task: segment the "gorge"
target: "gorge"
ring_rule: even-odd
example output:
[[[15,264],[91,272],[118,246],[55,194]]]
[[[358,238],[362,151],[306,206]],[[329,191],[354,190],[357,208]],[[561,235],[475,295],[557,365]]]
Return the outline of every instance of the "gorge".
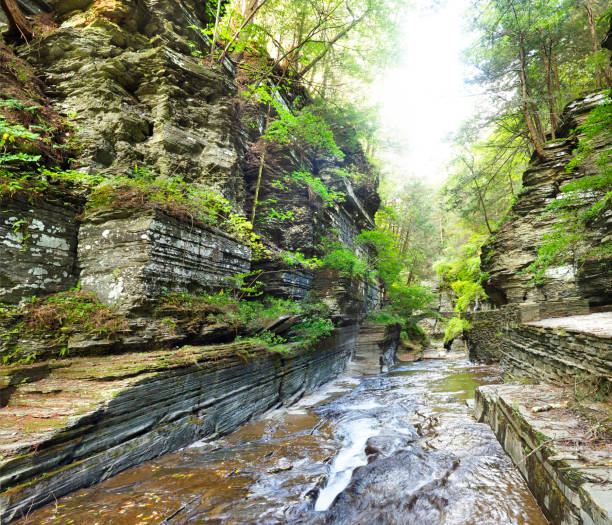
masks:
[[[378,33],[392,6],[366,2],[288,4],[278,1],[235,2],[131,0],[19,0],[0,3],[0,202],[0,524],[75,523],[166,524],[171,523],[612,524],[610,380],[612,376],[612,223],[610,172],[612,126],[608,60],[595,63],[588,91],[575,89],[565,107],[549,92],[551,132],[535,136],[534,95],[522,96],[515,140],[523,141],[508,161],[505,146],[478,146],[461,157],[462,169],[442,192],[456,213],[430,207],[432,189],[400,190],[382,168],[371,115],[331,94],[343,71],[359,70],[359,60],[334,47],[365,20],[374,20],[358,38]],[[277,9],[285,13],[294,36],[284,35]],[[347,83],[360,87],[361,78],[346,77]],[[362,40],[349,41],[365,53]]]

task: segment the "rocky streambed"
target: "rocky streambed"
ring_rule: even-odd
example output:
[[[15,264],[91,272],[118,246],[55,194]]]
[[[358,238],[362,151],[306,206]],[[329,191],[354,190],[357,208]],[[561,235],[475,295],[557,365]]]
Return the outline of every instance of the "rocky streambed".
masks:
[[[476,386],[498,382],[497,369],[462,360],[429,360],[396,366],[386,373],[364,374],[364,356],[356,366],[318,391],[301,399],[296,405],[269,412],[226,437],[212,442],[199,442],[176,453],[169,454],[122,473],[94,487],[76,492],[28,515],[16,523],[123,524],[244,524],[248,523],[369,524],[546,524],[547,522],[510,458],[505,454],[488,425],[474,421],[471,406]],[[378,357],[373,355],[371,370],[379,371]]]

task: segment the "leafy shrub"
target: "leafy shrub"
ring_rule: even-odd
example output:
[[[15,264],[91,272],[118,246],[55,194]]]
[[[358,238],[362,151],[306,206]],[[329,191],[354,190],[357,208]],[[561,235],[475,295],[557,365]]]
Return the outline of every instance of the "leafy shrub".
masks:
[[[284,103],[278,94],[277,88],[271,88],[265,85],[250,85],[244,93],[245,98],[255,97],[258,102],[268,105],[273,108],[276,118],[268,123],[268,129],[262,138],[273,143],[290,145],[299,152],[309,149],[320,155],[327,154],[343,159],[345,155],[336,144],[333,133],[325,119],[314,112],[312,107],[307,106],[294,112]],[[294,106],[298,105],[296,100]]]
[[[399,324],[403,326],[405,319],[396,314],[388,311],[382,310],[383,311],[372,312],[367,319],[375,323],[387,325]]]
[[[297,184],[298,186],[307,187],[309,191],[321,198],[325,207],[330,207],[337,203],[343,202],[345,197],[343,193],[334,191],[326,187],[320,178],[313,176],[310,172],[304,171],[295,171],[285,177],[286,181],[290,180]]]
[[[40,139],[40,135],[18,124],[9,123],[5,118],[0,115],[0,175],[3,175],[1,170],[7,166],[37,162],[42,157],[39,155],[35,155],[16,150],[15,146]]]
[[[482,235],[474,235],[462,248],[459,257],[442,261],[434,266],[440,280],[441,287],[454,292],[456,296],[455,303],[455,312],[466,312],[470,305],[478,301],[488,299],[481,283],[489,276],[480,267],[482,247],[487,238]]]
[[[400,255],[400,251],[392,234],[380,228],[376,228],[372,230],[364,230],[355,239],[355,243],[360,244],[369,245],[376,253],[375,260],[371,262],[377,269],[378,275],[386,287],[389,287],[398,280],[404,265]]]
[[[311,345],[328,336],[332,333],[335,328],[331,319],[317,315],[313,315],[313,316],[291,328],[290,332],[294,341],[306,342],[307,344]]]
[[[326,253],[320,259],[321,266],[331,268],[339,271],[341,276],[348,278],[365,277],[369,269],[367,262],[356,256],[354,252],[340,243],[341,242],[324,240],[323,244]]]
[[[421,285],[409,285],[398,282],[394,282],[388,291],[390,299],[389,306],[390,310],[403,318],[408,319],[413,316],[415,312],[428,309],[435,298],[429,287]]]
[[[466,320],[460,317],[456,316],[448,320],[445,331],[444,336],[444,343],[447,343],[451,341],[466,330],[471,329],[471,324]]]

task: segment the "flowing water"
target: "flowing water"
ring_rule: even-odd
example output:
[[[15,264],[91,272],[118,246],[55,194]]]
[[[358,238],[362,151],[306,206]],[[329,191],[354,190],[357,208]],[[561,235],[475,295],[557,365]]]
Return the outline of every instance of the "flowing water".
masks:
[[[216,443],[200,443],[125,472],[97,486],[61,499],[55,504],[34,512],[18,523],[119,524],[123,525],[150,524],[407,524],[414,525],[455,524],[519,524],[542,525],[547,523],[519,474],[486,425],[474,422],[469,405],[476,386],[497,381],[495,369],[461,360],[431,360],[395,366],[390,372],[364,376],[368,364],[362,360],[344,375],[290,408],[275,410]],[[379,365],[377,359],[369,365],[370,370]]]

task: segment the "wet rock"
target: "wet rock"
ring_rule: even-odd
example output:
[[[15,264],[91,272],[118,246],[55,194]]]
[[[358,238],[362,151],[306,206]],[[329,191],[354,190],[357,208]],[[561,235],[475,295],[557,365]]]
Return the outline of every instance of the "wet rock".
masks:
[[[459,465],[458,459],[454,454],[446,452],[437,452],[425,454],[419,446],[413,444],[409,450],[400,452],[392,456],[376,460],[355,470],[349,486],[335,499],[325,517],[325,522],[336,525],[362,523],[374,524],[403,523],[433,523],[440,522],[440,518],[449,502],[442,489],[448,477]]]
[[[34,295],[42,296],[71,288],[76,284],[77,277],[76,264],[76,254],[78,223],[76,216],[78,212],[78,203],[70,202],[70,195],[65,195],[60,201],[56,195],[54,201],[39,199],[31,203],[27,196],[19,194],[8,200],[0,200],[0,302],[14,304]]]
[[[408,445],[418,440],[419,437],[416,431],[415,431],[407,435],[405,429],[401,435],[395,434],[382,434],[369,438],[366,443],[365,452],[369,463],[381,457],[387,457],[401,450],[408,448]]]
[[[0,519],[8,521],[69,492],[96,483],[139,463],[177,449],[200,439],[214,439],[230,432],[255,415],[281,404],[289,404],[302,395],[334,377],[343,370],[354,346],[357,327],[348,327],[340,330],[313,349],[292,357],[281,357],[249,343],[207,347],[187,347],[178,351],[165,351],[64,361],[62,367],[30,384],[21,384],[12,392],[7,405],[0,409],[0,482],[3,488],[11,487],[0,494]],[[46,411],[39,413],[40,392],[46,393]]]

